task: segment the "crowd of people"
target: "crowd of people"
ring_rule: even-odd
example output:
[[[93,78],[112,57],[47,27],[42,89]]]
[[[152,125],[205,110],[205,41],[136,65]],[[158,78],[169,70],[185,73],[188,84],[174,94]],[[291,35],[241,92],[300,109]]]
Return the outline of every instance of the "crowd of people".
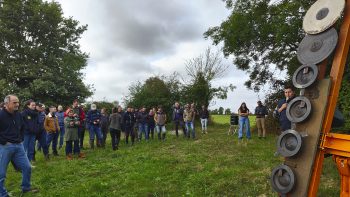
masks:
[[[162,106],[155,107],[148,110],[144,107],[138,109],[128,106],[124,112],[122,106],[113,107],[111,114],[107,114],[107,110],[103,108],[99,110],[94,102],[88,111],[85,111],[84,106],[79,104],[78,100],[74,100],[71,106],[66,107],[66,111],[61,105],[46,107],[43,103],[38,103],[33,100],[26,101],[21,112],[19,110],[20,103],[18,97],[14,95],[7,95],[0,107],[0,196],[9,196],[3,184],[6,176],[7,166],[11,163],[16,170],[22,172],[22,192],[37,191],[30,186],[31,170],[35,161],[35,153],[41,150],[46,160],[50,159],[49,149],[51,146],[53,156],[58,156],[58,149],[63,148],[65,143],[65,152],[67,160],[72,160],[74,156],[81,159],[85,158],[85,154],[80,150],[84,148],[85,129],[89,131],[89,147],[94,150],[96,141],[96,147],[105,147],[108,133],[110,133],[112,149],[117,151],[121,138],[121,134],[124,133],[125,145],[129,145],[129,138],[131,138],[131,145],[134,145],[135,140],[141,141],[144,135],[144,141],[154,140],[156,133],[159,141],[166,141],[166,131],[167,115],[163,110]],[[178,137],[181,129],[184,137],[195,139],[196,137],[194,122],[196,116],[199,116],[203,135],[209,132],[207,128],[209,113],[205,105],[201,110],[197,111],[194,104],[186,104],[183,109],[178,102],[175,102],[171,119],[174,123],[176,136]]]
[[[81,151],[84,147],[85,130],[89,131],[89,148],[94,150],[95,147],[105,147],[108,134],[110,134],[112,150],[117,150],[121,141],[121,137],[123,134],[125,143],[129,146],[129,137],[131,141],[130,146],[134,145],[136,141],[140,141],[144,140],[147,142],[156,138],[160,141],[165,141],[167,132],[166,123],[169,122],[167,115],[163,110],[162,106],[154,107],[147,110],[145,107],[135,108],[129,106],[124,110],[121,106],[113,107],[109,115],[106,108],[98,109],[96,104],[91,104],[90,109],[85,111],[84,105],[80,105],[78,100],[74,100],[71,106],[64,107],[60,105],[47,107],[41,103],[37,103],[33,100],[29,100],[25,102],[22,112],[19,112],[19,101],[17,96],[13,95],[7,95],[1,105],[0,116],[0,157],[2,157],[0,165],[0,196],[6,196],[7,192],[4,186],[7,166],[11,162],[15,169],[22,172],[23,176],[22,183],[22,192],[33,191],[30,185],[31,170],[35,159],[35,152],[42,151],[45,159],[49,161],[50,155],[58,156],[58,149],[65,147],[66,160],[71,160],[75,157],[82,159],[85,158],[85,154]],[[194,103],[187,104],[182,107],[179,102],[175,102],[170,119],[173,123],[175,135],[179,138],[181,129],[185,138],[189,138],[196,139],[195,121],[195,117],[199,116],[202,134],[207,134],[208,130],[209,111],[206,106],[202,106],[200,110],[197,110]],[[243,101],[238,110],[238,114],[231,114],[231,125],[239,124],[238,138],[241,140],[244,132],[247,139],[251,139],[250,123],[248,117],[251,112]],[[256,120],[259,138],[265,138],[266,134],[265,123],[264,119],[267,114],[267,110],[260,100],[255,110]],[[283,104],[281,104],[282,108],[280,108],[283,116]],[[52,154],[49,154],[49,146],[52,150]],[[233,124],[232,117],[237,117]]]

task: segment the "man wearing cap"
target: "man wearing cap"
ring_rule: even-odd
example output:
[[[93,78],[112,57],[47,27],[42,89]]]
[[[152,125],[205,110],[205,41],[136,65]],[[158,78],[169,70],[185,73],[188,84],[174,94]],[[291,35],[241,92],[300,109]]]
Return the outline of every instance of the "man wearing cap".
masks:
[[[33,189],[32,190],[30,181],[31,177],[31,166],[27,156],[26,155],[22,142],[23,142],[23,120],[21,115],[18,111],[19,105],[19,100],[17,96],[13,95],[7,95],[4,100],[5,106],[3,110],[0,110],[0,196],[10,196],[5,188],[5,181],[7,168],[10,161],[14,162],[15,166],[18,167],[22,174],[22,183],[21,185],[23,193],[30,192],[36,192],[39,190]]]
[[[267,110],[265,106],[263,105],[261,101],[259,101],[257,102],[258,106],[255,109],[256,120],[256,124],[258,129],[258,138],[265,138],[266,136],[265,119],[266,114],[267,116]]]
[[[96,104],[91,104],[91,110],[89,110],[87,116],[87,120],[89,124],[90,143],[90,148],[92,149],[94,148],[94,144],[95,134],[97,137],[98,145],[101,145],[102,141],[102,135],[101,131],[100,126],[101,113],[97,110],[97,108]]]

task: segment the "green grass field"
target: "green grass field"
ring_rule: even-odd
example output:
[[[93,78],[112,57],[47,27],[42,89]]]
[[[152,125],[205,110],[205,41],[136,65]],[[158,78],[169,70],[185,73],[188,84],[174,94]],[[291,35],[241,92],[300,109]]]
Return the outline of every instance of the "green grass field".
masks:
[[[56,196],[245,196],[261,196],[278,196],[272,191],[269,181],[271,170],[282,162],[281,158],[274,156],[276,135],[269,135],[265,140],[257,138],[254,129],[252,140],[239,142],[236,136],[227,136],[228,125],[228,116],[213,116],[214,124],[209,125],[209,134],[203,135],[199,132],[200,128],[197,126],[197,140],[184,139],[181,135],[179,139],[168,133],[166,142],[153,141],[136,143],[133,147],[127,146],[122,142],[118,151],[112,151],[110,145],[110,135],[107,139],[108,143],[106,149],[84,150],[88,158],[81,160],[65,161],[64,150],[60,150],[60,156],[54,157],[48,161],[44,160],[41,153],[37,153],[38,157],[32,173],[32,184],[41,191],[36,194],[29,194],[24,196],[41,196],[45,197]],[[326,158],[318,196],[339,196],[339,180],[337,172],[331,158]],[[20,196],[21,174],[14,171],[11,165],[7,173],[6,186],[13,196]],[[170,124],[167,129],[172,130]],[[251,124],[254,128],[253,119]]]

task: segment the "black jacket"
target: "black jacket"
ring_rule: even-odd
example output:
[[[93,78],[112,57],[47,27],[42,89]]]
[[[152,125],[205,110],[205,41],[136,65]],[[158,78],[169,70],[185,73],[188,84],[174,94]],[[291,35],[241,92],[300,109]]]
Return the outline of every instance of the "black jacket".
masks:
[[[25,109],[21,114],[23,118],[24,128],[24,134],[36,134],[41,132],[40,128],[39,127],[39,119],[38,112],[34,111],[36,110]]]
[[[21,114],[18,112],[14,112],[14,114],[9,113],[6,109],[2,109],[4,110],[0,110],[0,144],[4,145],[8,142],[13,143],[21,143],[23,140],[23,120]]]
[[[203,119],[208,119],[209,118],[209,114],[208,110],[204,109],[206,110],[201,110],[200,113],[200,118]]]
[[[130,112],[125,112],[123,118],[123,124],[125,128],[130,128],[134,126],[135,120],[134,114]]]

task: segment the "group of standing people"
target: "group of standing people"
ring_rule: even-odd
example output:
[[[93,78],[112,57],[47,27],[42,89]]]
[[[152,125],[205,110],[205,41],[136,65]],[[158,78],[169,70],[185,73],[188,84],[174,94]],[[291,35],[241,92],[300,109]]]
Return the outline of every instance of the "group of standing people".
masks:
[[[289,102],[295,98],[295,94],[293,88],[290,86],[285,86],[284,91],[284,98],[280,99],[278,102],[274,112],[274,116],[278,117],[279,121],[280,129],[281,132],[286,130],[291,129],[292,125],[290,120],[287,117],[286,111]],[[243,138],[243,133],[244,127],[246,130],[246,138],[251,139],[250,125],[248,115],[251,113],[244,102],[239,106],[238,113],[239,120],[238,123],[239,125],[238,138],[241,139]],[[266,136],[265,118],[268,113],[267,107],[263,105],[261,101],[257,101],[257,107],[255,108],[256,124],[258,131],[258,138],[265,138]],[[237,114],[233,113],[231,115],[231,125],[236,125],[237,123],[236,118]],[[233,127],[230,127],[230,131],[231,129]]]
[[[232,130],[234,126],[238,124],[239,125],[238,134],[238,138],[239,140],[243,139],[243,130],[245,129],[246,138],[251,140],[251,134],[249,116],[251,112],[250,111],[245,102],[243,102],[238,109],[238,114],[234,113],[231,114],[230,121],[231,125],[229,130],[229,134]],[[265,118],[268,113],[266,106],[263,105],[261,101],[258,101],[255,110],[256,121],[256,125],[258,130],[258,138],[266,138]]]
[[[179,102],[175,102],[172,115],[172,119],[174,123],[175,131],[177,138],[179,135],[179,128],[181,128],[183,132],[184,137],[188,137],[189,139],[192,135],[192,139],[196,139],[195,126],[195,117],[198,115],[200,119],[202,133],[206,135],[208,131],[208,127],[209,113],[207,107],[203,105],[200,111],[198,112],[195,107],[194,103],[190,104],[186,104],[183,109],[180,105]]]
[[[125,139],[125,143],[129,145],[129,137],[131,137],[131,144],[134,144],[135,138],[141,141],[143,135],[146,141],[154,138],[155,132],[158,134],[158,139],[164,141],[166,138],[166,130],[167,116],[160,105],[157,109],[153,108],[148,111],[144,106],[139,111],[129,106],[124,113],[121,106],[112,108],[112,112],[109,116],[105,108],[98,110],[96,104],[91,104],[90,110],[86,113],[83,106],[79,104],[78,100],[74,100],[72,106],[70,106],[64,111],[62,105],[46,108],[44,104],[37,103],[33,100],[27,100],[21,113],[19,110],[19,100],[17,96],[13,95],[7,95],[5,99],[0,111],[0,196],[9,196],[4,186],[7,168],[11,162],[14,168],[22,173],[22,189],[23,193],[31,191],[36,193],[37,189],[32,189],[30,184],[31,172],[35,158],[36,150],[43,152],[45,159],[49,160],[49,148],[51,145],[52,151],[52,155],[58,156],[58,149],[62,148],[65,141],[65,151],[67,160],[72,160],[75,154],[77,158],[85,158],[85,154],[80,151],[84,148],[84,141],[85,129],[89,130],[89,144],[91,149],[94,149],[94,142],[96,136],[96,146],[105,147],[108,130],[111,137],[112,150],[117,150],[120,141],[121,133],[124,133]],[[186,104],[184,108],[180,106],[179,102],[175,102],[171,119],[174,123],[176,136],[179,137],[179,130],[181,127],[185,137],[196,139],[195,126],[195,117],[199,115],[203,135],[208,132],[207,127],[209,117],[209,113],[206,107],[202,106],[202,110],[196,111],[194,104]]]
[[[159,140],[165,141],[167,132],[166,125],[168,118],[162,106],[150,108],[148,112],[144,106],[138,110],[130,106],[129,106],[124,113],[123,110],[120,106],[112,108],[112,112],[109,116],[109,127],[111,135],[112,145],[113,150],[118,149],[121,133],[124,133],[125,137],[125,143],[129,144],[129,137],[131,137],[131,146],[135,141],[135,137],[138,141],[142,141],[142,135],[146,141],[154,138],[156,132]],[[194,104],[186,104],[184,109],[180,106],[179,102],[175,102],[172,115],[172,120],[174,124],[176,136],[179,137],[179,129],[181,128],[185,137],[190,138],[191,135],[194,140],[196,136],[195,131],[194,122],[196,114],[199,114],[201,119],[202,133],[207,133],[207,126],[209,115],[207,108],[203,106],[201,111],[197,113],[195,108]]]
[[[129,145],[129,136],[131,139],[131,145],[133,145],[136,139],[141,142],[143,135],[146,141],[153,139],[156,131],[159,140],[166,140],[166,129],[167,117],[162,107],[147,109],[143,107],[138,110],[128,105],[125,112],[120,106],[112,108],[112,112],[109,116],[105,108],[98,110],[96,104],[92,104],[89,111],[85,112],[83,106],[79,106],[78,100],[74,100],[72,105],[64,112],[62,106],[50,106],[46,112],[44,105],[30,100],[26,101],[23,111],[19,113],[19,100],[17,96],[13,95],[9,95],[4,98],[4,103],[0,111],[0,196],[7,196],[7,192],[4,186],[7,167],[10,162],[18,170],[22,172],[22,188],[23,192],[36,191],[30,187],[30,179],[32,166],[31,162],[35,161],[35,149],[37,140],[38,150],[42,149],[45,159],[49,159],[49,147],[52,146],[52,155],[58,156],[57,146],[62,149],[65,140],[66,144],[65,149],[67,160],[72,160],[74,154],[79,158],[84,158],[85,154],[80,151],[84,146],[84,141],[85,129],[87,128],[89,132],[89,144],[91,149],[94,149],[95,136],[97,146],[105,147],[107,135],[110,132],[112,149],[117,151],[121,138],[121,134],[124,133],[125,139],[125,143]],[[201,109],[197,111],[194,104],[187,104],[181,107],[178,101],[174,103],[171,120],[173,120],[176,137],[179,137],[181,128],[184,137],[196,139],[195,124],[195,117],[199,115],[202,133],[206,134],[208,130],[209,113],[205,105]],[[244,101],[238,109],[239,123],[238,139],[243,139],[243,129],[246,129],[246,138],[251,139],[249,117],[250,112]],[[281,126],[283,130],[290,128],[290,123],[286,117],[285,111],[287,104],[294,96],[293,92],[291,88],[285,88],[285,99],[279,100],[277,109],[279,116]],[[265,117],[267,114],[267,108],[259,100],[255,112],[259,138],[266,138]]]

